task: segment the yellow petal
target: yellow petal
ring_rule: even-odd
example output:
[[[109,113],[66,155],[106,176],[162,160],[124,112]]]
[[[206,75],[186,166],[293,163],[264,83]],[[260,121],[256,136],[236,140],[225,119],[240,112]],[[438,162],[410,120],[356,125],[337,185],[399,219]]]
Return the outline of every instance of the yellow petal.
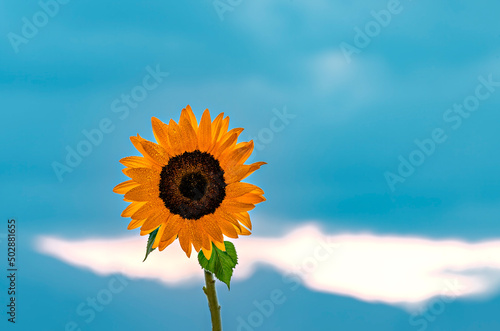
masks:
[[[179,232],[178,236],[180,245],[188,257],[190,257],[192,248],[190,232],[189,234],[189,228],[185,225]]]
[[[167,165],[170,157],[170,156],[165,149],[161,146],[152,142],[146,140],[142,140],[141,144],[144,150],[155,162],[161,166]]]
[[[193,128],[189,120],[185,116],[181,116],[179,123],[181,138],[182,139],[185,151],[190,152],[195,151],[198,147],[198,142],[196,133]]]
[[[162,236],[162,240],[160,242],[159,246],[159,250],[162,251],[174,241],[177,239],[177,235],[175,235],[165,240],[163,240],[164,236]]]
[[[237,230],[236,232],[234,225],[229,222],[225,220],[218,220],[218,223],[224,235],[225,235],[230,238],[234,238],[234,239],[238,238]]]
[[[235,213],[236,218],[238,219],[241,224],[251,230],[252,230],[252,225],[250,217],[248,213],[249,212],[241,212],[239,213]]]
[[[158,197],[159,195],[159,191],[158,187],[155,187],[147,185],[142,185],[132,189],[125,194],[125,198],[130,200],[137,201],[149,201],[154,199]]]
[[[153,249],[157,248],[160,242],[160,240],[162,236],[165,229],[165,228],[164,224],[159,227],[159,228],[152,246]]]
[[[224,242],[213,241],[214,244],[219,250],[226,251]]]
[[[223,208],[222,207],[218,209],[214,215],[214,218],[216,218],[219,220],[223,220],[228,222],[237,227],[240,227],[240,225],[238,221],[235,216],[232,215],[234,214],[229,213]]]
[[[181,130],[179,126],[175,121],[171,120],[170,119],[169,126],[168,135],[171,146],[172,152],[173,150],[173,156],[182,154],[185,150],[185,146],[181,135]]]
[[[187,226],[189,230],[189,233],[191,237],[191,240],[195,249],[197,252],[201,249],[202,245],[202,235],[199,229],[199,227],[195,220],[187,220]]]
[[[205,249],[203,246],[202,249],[204,255],[207,260],[210,260],[212,253],[212,246],[211,244],[209,249]]]
[[[235,228],[235,229],[239,235],[249,235],[252,233],[244,227],[240,227],[242,228]]]
[[[202,248],[209,249],[212,245],[212,243],[209,236],[204,232],[201,232],[201,244]]]
[[[164,123],[160,120],[155,117],[152,117],[152,126],[154,135],[157,142],[160,145],[167,150],[170,148],[167,132],[168,132],[168,125]]]
[[[163,235],[162,241],[166,241],[170,239],[173,236],[177,236],[183,224],[182,219],[179,215],[171,214],[170,215],[168,219],[165,223],[165,231]]]
[[[220,157],[220,161],[221,165],[224,169],[228,169],[233,167],[237,164],[243,164],[246,159],[250,156],[253,150],[254,144],[253,146],[253,141],[249,141],[251,142],[246,143],[241,147],[231,151],[227,151]]]
[[[137,228],[141,226],[144,222],[145,220],[143,219],[141,220],[132,220],[129,224],[127,228],[128,230],[132,230]]]
[[[223,126],[223,119],[224,113],[220,113],[214,120],[212,123],[211,134],[212,132],[212,145],[214,145],[218,140],[221,135],[222,135],[221,130]]]
[[[252,204],[239,202],[234,200],[229,200],[227,199],[222,202],[221,206],[228,213],[234,213],[252,210],[256,206]]]
[[[223,241],[223,235],[221,230],[217,223],[217,222],[212,214],[209,214],[196,221],[203,225],[203,230],[212,238],[216,241]]]
[[[158,185],[158,184],[160,180],[160,172],[156,170],[149,168],[134,168],[130,169],[130,168],[124,171],[125,174],[130,177],[134,181],[138,183],[143,184]]]
[[[162,167],[162,164],[160,164],[151,157],[145,150],[142,145],[142,141],[147,141],[138,135],[136,136],[129,137],[135,148],[143,155],[145,159],[153,165],[160,168]]]
[[[223,142],[220,146],[216,146],[212,149],[213,155],[217,158],[219,158],[221,154],[225,151],[229,149],[230,147],[234,146],[237,140],[238,134],[237,132],[233,132],[227,139],[223,141]]]
[[[145,202],[133,202],[128,206],[127,206],[123,212],[121,214],[122,217],[130,217],[145,204],[147,203]]]
[[[267,200],[263,196],[251,193],[248,193],[244,195],[236,198],[235,199],[236,201],[251,204],[257,204]]]
[[[235,133],[239,136],[244,130],[243,128],[234,128],[228,131],[228,132],[224,134],[223,139],[222,137],[221,141],[225,141],[231,134]]]
[[[191,105],[187,105],[185,109],[182,110],[181,114],[181,118],[184,117],[186,117],[189,121],[191,125],[195,132],[198,130],[198,123],[196,118],[190,106]]]
[[[258,170],[261,166],[267,164],[266,162],[256,162],[250,165],[250,167],[249,172],[241,179],[240,180],[244,179],[254,172],[254,171]]]
[[[230,198],[235,198],[244,195],[244,194],[254,192],[258,194],[264,194],[264,191],[258,187],[252,184],[241,182],[236,182],[228,185],[227,184],[226,191],[226,196]]]
[[[121,163],[127,167],[132,168],[150,168],[152,164],[152,163],[147,160],[146,158],[137,156],[129,156],[131,157],[126,157],[121,159],[120,162]]]
[[[200,125],[198,129],[198,146],[201,152],[202,151],[207,151],[210,149],[212,140],[211,129],[211,120],[209,111],[206,109],[203,114],[200,123]]]
[[[140,185],[136,182],[132,180],[128,180],[115,186],[113,189],[113,191],[114,193],[123,194],[127,193],[129,190],[135,187],[139,186]]]
[[[237,165],[231,168],[225,169],[224,177],[227,184],[233,183],[239,181],[240,181],[248,176],[263,165],[267,163],[263,162],[257,162],[250,165]]]
[[[150,216],[149,216],[141,227],[141,235],[149,234],[150,233],[159,227],[163,222],[165,218],[164,214],[161,212],[156,211],[156,212],[150,214]]]
[[[151,201],[149,201],[145,204],[132,215],[133,220],[134,219],[144,219],[148,218],[151,214],[161,211],[165,211],[166,213],[166,208],[165,208],[162,200],[159,198]]]
[[[227,116],[222,120],[221,129],[219,134],[217,138],[216,136],[216,140],[215,142],[219,141],[223,139],[224,139],[225,135],[228,131],[229,123],[229,117]]]

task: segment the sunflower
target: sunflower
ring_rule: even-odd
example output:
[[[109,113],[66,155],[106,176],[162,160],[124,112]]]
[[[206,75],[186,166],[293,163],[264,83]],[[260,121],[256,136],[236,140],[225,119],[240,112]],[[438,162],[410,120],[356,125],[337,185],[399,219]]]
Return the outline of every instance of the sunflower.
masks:
[[[250,235],[252,226],[248,212],[265,199],[261,188],[241,181],[262,166],[265,162],[244,164],[253,151],[253,141],[237,143],[238,136],[244,129],[236,128],[228,131],[229,117],[224,117],[224,113],[219,114],[212,122],[208,108],[203,112],[199,125],[189,105],[181,112],[179,124],[172,120],[167,124],[154,117],[152,119],[153,132],[157,143],[146,140],[137,135],[130,138],[133,144],[142,155],[126,157],[119,161],[126,167],[122,172],[131,179],[116,186],[113,191],[119,194],[124,194],[124,200],[132,203],[122,212],[121,216],[133,219],[128,226],[130,230],[140,228],[140,235],[146,235],[158,230],[152,247],[161,251],[178,238],[182,250],[190,257],[193,245],[196,252],[202,250],[206,258],[210,259],[212,251],[212,243],[221,250],[225,250],[224,237],[236,238],[240,235]]]

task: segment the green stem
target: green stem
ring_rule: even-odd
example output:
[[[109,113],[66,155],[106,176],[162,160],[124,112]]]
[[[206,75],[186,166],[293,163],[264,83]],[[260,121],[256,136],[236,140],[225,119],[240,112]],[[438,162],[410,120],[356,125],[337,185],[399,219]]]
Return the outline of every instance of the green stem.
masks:
[[[216,290],[215,285],[215,280],[213,275],[211,272],[204,270],[206,287],[203,287],[203,290],[207,297],[210,311],[211,315],[212,327],[212,331],[222,331],[222,325],[220,311],[221,308],[218,302]]]

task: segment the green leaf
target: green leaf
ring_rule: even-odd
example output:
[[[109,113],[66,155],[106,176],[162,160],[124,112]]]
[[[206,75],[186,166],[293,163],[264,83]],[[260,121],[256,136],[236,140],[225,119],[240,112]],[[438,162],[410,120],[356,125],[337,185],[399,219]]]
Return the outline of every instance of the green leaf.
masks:
[[[201,250],[198,255],[198,260],[202,268],[211,272],[215,274],[216,278],[218,279],[227,285],[230,291],[230,282],[234,269],[238,262],[236,250],[233,244],[228,241],[224,241],[226,251],[219,250],[212,242],[212,255],[208,261]]]
[[[157,229],[150,233],[149,238],[147,243],[146,254],[144,259],[143,262],[147,259],[148,255],[155,249],[152,247],[158,231],[158,229]]]

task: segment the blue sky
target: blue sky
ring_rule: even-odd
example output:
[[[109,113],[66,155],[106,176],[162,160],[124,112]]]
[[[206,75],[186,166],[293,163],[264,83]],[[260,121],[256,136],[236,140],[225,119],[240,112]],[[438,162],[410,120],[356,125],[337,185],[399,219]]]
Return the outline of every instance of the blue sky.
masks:
[[[264,188],[268,200],[251,212],[257,236],[277,237],[312,221],[329,234],[356,233],[426,238],[436,240],[453,239],[471,243],[499,240],[500,232],[499,148],[500,92],[500,41],[499,4],[458,1],[388,1],[242,1],[221,14],[210,0],[167,3],[156,1],[67,2],[59,7],[27,38],[25,23],[43,19],[40,3],[0,2],[0,92],[3,120],[0,169],[4,217],[15,217],[19,224],[20,264],[19,329],[63,330],[69,320],[83,321],[74,309],[84,300],[100,291],[114,274],[104,275],[40,252],[35,244],[41,235],[73,240],[134,236],[119,213],[127,205],[111,189],[124,179],[118,159],[137,154],[128,138],[137,134],[152,140],[151,117],[179,120],[180,110],[190,103],[198,117],[205,108],[231,116],[230,127],[245,127],[241,137],[261,143],[252,159],[269,163],[247,180]],[[82,330],[137,330],[146,316],[148,325],[161,327],[166,319],[173,329],[206,330],[209,314],[198,284],[166,286],[156,280],[129,279],[130,284],[90,324],[82,323]],[[293,293],[257,330],[301,330],[299,319],[313,330],[419,330],[409,323],[409,311],[386,303],[374,303],[335,293],[326,293],[304,286]],[[261,300],[282,285],[280,271],[267,265],[257,269],[253,276],[235,284],[230,293],[219,288],[227,330],[237,329],[236,317],[249,315],[253,300]],[[430,330],[497,330],[499,322],[492,317],[500,298],[493,289],[486,299],[463,298],[447,304],[446,311],[426,327]],[[95,130],[104,119],[113,127],[61,181],[53,170],[54,161],[64,164],[68,151],[87,139],[83,131]],[[420,153],[415,141],[428,141],[437,128],[448,138],[443,142],[434,142],[435,147],[407,178],[398,173],[401,160]],[[154,70],[165,73],[141,101],[125,110],[121,95],[130,94]],[[356,30],[378,25],[367,46],[356,44]],[[281,130],[270,131],[278,112],[291,114]],[[455,104],[468,103],[478,109],[460,115],[452,110]],[[373,12],[391,13],[388,24],[376,23]],[[403,180],[391,186],[385,177],[389,171]],[[341,45],[357,47],[358,52],[346,57]],[[496,268],[491,279],[500,279]]]

